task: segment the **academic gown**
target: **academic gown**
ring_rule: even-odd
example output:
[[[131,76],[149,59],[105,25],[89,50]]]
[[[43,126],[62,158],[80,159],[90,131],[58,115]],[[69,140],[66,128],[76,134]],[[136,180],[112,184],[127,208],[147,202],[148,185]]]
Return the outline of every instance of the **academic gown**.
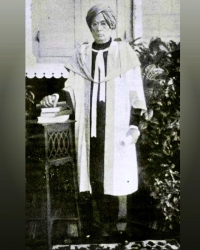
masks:
[[[146,105],[140,69],[140,64],[137,55],[127,42],[118,42],[112,41],[109,47],[107,55],[106,76],[102,81],[106,82],[106,98],[105,105],[97,107],[97,112],[101,112],[100,119],[101,126],[97,125],[97,134],[99,128],[105,132],[101,133],[100,144],[103,139],[102,145],[98,145],[97,155],[98,163],[102,160],[99,170],[98,178],[102,177],[104,195],[105,194],[117,196],[130,194],[134,192],[138,189],[138,171],[136,149],[134,142],[127,145],[122,145],[121,142],[125,137],[130,127],[130,120],[131,108],[140,109],[143,113],[146,109]],[[75,143],[77,155],[78,179],[80,192],[88,191],[92,192],[90,175],[95,168],[91,163],[91,159],[95,159],[94,143],[91,142],[91,107],[92,85],[94,81],[92,69],[92,44],[83,44],[76,52],[74,56],[69,61],[66,66],[70,71],[69,77],[65,84],[64,90],[69,92],[70,94],[74,109],[76,122],[75,125]],[[98,156],[98,150],[104,150],[99,154],[104,158]],[[94,173],[97,173],[95,169]]]

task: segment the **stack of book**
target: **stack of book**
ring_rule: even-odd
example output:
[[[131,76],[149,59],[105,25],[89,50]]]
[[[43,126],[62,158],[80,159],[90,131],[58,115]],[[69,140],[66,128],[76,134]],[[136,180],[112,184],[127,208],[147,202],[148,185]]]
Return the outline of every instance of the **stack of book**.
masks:
[[[41,113],[39,117],[37,117],[38,119],[38,123],[44,124],[55,123],[62,123],[66,122],[69,118],[69,117],[72,112],[72,110],[67,108],[66,102],[58,102],[56,107],[41,108]]]

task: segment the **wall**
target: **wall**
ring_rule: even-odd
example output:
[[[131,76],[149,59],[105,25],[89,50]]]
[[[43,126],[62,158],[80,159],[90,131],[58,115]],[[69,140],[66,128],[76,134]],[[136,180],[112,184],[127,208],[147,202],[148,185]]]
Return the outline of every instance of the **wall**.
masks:
[[[85,19],[88,9],[95,4],[102,1],[96,0],[59,0],[59,6],[57,0],[26,0],[26,38],[28,43],[26,57],[26,66],[27,70],[32,67],[33,62],[40,65],[27,75],[32,77],[42,70],[44,74],[49,75],[47,71],[53,71],[49,65],[57,64],[54,70],[58,77],[66,73],[63,69],[63,65],[73,53],[77,45],[88,40],[90,43],[93,39],[86,23]],[[148,44],[152,37],[159,37],[164,41],[174,40],[176,42],[180,42],[180,0],[126,0],[122,1],[118,0],[108,0],[104,2],[113,8],[117,15],[118,23],[116,32],[113,35],[113,37],[119,37],[123,40],[130,40],[134,38],[142,37],[144,42]],[[43,74],[40,72],[40,78]],[[31,66],[29,62],[32,62]],[[42,65],[44,63],[47,65]]]
[[[88,10],[93,6],[102,1],[96,0],[83,0],[85,1],[77,0],[59,0],[59,5],[57,0],[32,0],[31,9],[32,33],[32,37],[33,53],[37,59],[38,62],[66,62],[66,58],[69,58],[73,53],[77,45],[87,41],[88,42],[92,42],[93,38],[85,20]],[[117,29],[113,33],[113,38],[119,37],[123,39],[132,37],[133,24],[131,21],[131,0],[122,1],[118,0],[107,0],[106,3],[115,11],[118,20]]]
[[[152,37],[159,37],[164,41],[169,42],[167,41],[172,40],[179,43],[180,39],[180,0],[142,0],[142,13],[143,29],[142,34],[143,32],[143,40],[144,42],[148,42]]]

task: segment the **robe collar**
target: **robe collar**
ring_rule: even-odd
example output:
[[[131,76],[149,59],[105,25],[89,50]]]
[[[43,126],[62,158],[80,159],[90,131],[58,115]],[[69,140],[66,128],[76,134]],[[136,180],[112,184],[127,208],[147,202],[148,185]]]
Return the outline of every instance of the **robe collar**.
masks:
[[[135,52],[130,46],[127,42],[122,42],[112,41],[108,49],[107,66],[107,76],[103,79],[101,79],[101,82],[106,82],[125,73],[132,68],[133,68],[140,65],[139,59],[138,58]],[[68,69],[78,74],[84,78],[93,82],[94,82],[94,79],[91,74],[92,60],[92,44],[94,43],[87,43],[89,44],[84,44],[82,45],[77,49],[75,54],[73,55],[65,66]]]
[[[102,44],[99,44],[95,42],[93,42],[92,47],[92,49],[97,50],[103,50],[107,49],[110,45],[112,41],[112,38],[109,38],[111,39],[107,42]]]

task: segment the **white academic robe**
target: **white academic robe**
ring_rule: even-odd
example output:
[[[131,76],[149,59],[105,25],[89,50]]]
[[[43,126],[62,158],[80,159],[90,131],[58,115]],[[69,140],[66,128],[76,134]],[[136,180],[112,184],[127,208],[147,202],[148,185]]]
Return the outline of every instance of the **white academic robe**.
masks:
[[[108,51],[107,66],[107,77],[101,81],[106,81],[106,113],[105,136],[104,169],[104,194],[107,194],[116,196],[127,195],[137,191],[138,187],[138,171],[136,149],[134,142],[127,145],[122,145],[122,140],[126,139],[126,134],[129,129],[130,115],[131,106],[146,111],[146,105],[140,68],[140,64],[136,54],[127,42],[118,42],[112,41]],[[74,108],[76,121],[75,126],[75,143],[77,155],[78,180],[80,192],[88,191],[92,192],[90,182],[89,170],[90,156],[90,101],[91,81],[95,81],[91,76],[92,44],[84,44],[79,48],[74,56],[70,60],[66,66],[70,71],[69,77],[65,83],[64,90],[69,92],[71,97]]]

